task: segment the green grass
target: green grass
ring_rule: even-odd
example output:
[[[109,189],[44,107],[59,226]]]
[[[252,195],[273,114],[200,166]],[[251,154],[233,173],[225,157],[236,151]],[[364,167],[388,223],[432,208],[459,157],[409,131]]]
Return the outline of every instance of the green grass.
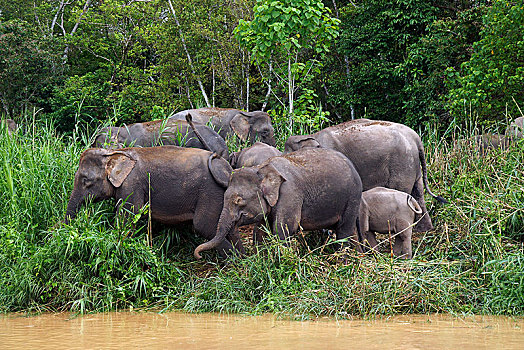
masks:
[[[524,140],[514,144],[507,151],[493,150],[481,157],[472,145],[471,133],[452,125],[444,133],[431,126],[424,135],[431,188],[451,202],[444,206],[428,199],[428,207],[436,227],[435,231],[416,235],[414,241],[414,259],[407,261],[392,259],[389,254],[359,256],[351,250],[347,255],[333,252],[332,239],[321,233],[308,233],[287,249],[275,240],[259,253],[249,246],[247,258],[233,260],[226,266],[219,264],[215,256],[208,254],[203,261],[194,261],[192,250],[203,241],[187,228],[172,228],[155,225],[152,245],[148,244],[146,219],[140,221],[137,230],[122,225],[114,217],[113,202],[89,204],[69,226],[61,224],[81,151],[90,140],[76,131],[70,136],[57,135],[53,126],[30,121],[24,132],[10,138],[3,128],[0,132],[0,311],[68,311],[82,312],[137,308],[147,309],[226,312],[257,314],[271,312],[298,319],[326,316],[339,317],[439,312],[524,315],[524,255],[522,242],[524,237]],[[275,127],[280,149],[290,132],[312,132],[309,127],[295,123],[291,129],[281,120]],[[227,142],[232,152],[242,146],[237,139]]]

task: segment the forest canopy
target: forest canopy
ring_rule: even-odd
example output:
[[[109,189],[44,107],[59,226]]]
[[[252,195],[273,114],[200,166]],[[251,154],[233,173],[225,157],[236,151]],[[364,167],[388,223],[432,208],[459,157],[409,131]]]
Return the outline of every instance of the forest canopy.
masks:
[[[189,0],[64,0],[16,1],[0,0],[0,102],[3,116],[16,119],[30,108],[42,109],[46,117],[54,119],[63,131],[71,130],[78,121],[90,123],[113,118],[112,122],[133,122],[158,118],[179,110],[208,106],[231,107],[249,110],[266,109],[278,117],[305,120],[328,116],[334,122],[363,116],[405,123],[413,127],[428,122],[447,124],[452,118],[464,123],[472,118],[486,125],[518,116],[524,102],[524,7],[520,1],[486,1],[358,0],[352,1],[282,0],[278,1],[252,0],[229,1]]]

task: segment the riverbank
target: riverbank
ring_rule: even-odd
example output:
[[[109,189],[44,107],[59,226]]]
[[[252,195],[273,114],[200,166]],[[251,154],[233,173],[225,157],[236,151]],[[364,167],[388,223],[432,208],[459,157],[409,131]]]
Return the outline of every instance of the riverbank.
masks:
[[[383,243],[385,254],[364,257],[352,251],[343,259],[332,251],[333,238],[321,233],[310,233],[298,239],[289,249],[274,240],[264,252],[255,252],[251,246],[247,256],[222,267],[213,254],[206,254],[204,261],[195,261],[191,252],[201,241],[190,229],[155,226],[152,244],[148,242],[147,219],[136,219],[136,229],[115,219],[112,203],[89,204],[69,226],[61,224],[80,154],[90,140],[81,133],[65,136],[57,134],[53,127],[38,122],[14,137],[0,134],[0,262],[0,311],[103,311],[136,308],[253,314],[275,313],[300,320],[325,316],[343,318],[358,316],[437,312],[518,315],[524,314],[524,255],[522,242],[524,235],[524,144],[522,140],[511,144],[507,150],[492,150],[481,156],[473,143],[473,134],[452,125],[443,134],[430,127],[424,136],[430,186],[434,192],[448,199],[450,203],[442,206],[427,197],[428,208],[435,226],[435,231],[416,234],[413,245],[414,257],[411,261],[392,259],[388,253],[389,241]],[[281,125],[275,125],[280,147],[291,131]]]

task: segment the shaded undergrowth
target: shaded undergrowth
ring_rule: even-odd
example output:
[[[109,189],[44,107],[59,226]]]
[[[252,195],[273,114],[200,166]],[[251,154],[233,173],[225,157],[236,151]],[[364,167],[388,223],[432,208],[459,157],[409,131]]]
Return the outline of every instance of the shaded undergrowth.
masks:
[[[85,144],[76,133],[69,137],[57,135],[53,126],[37,123],[9,138],[4,128],[0,130],[0,312],[25,310],[40,311],[68,310],[81,312],[136,308],[151,308],[163,310],[212,311],[257,314],[272,312],[300,319],[325,315],[337,317],[364,316],[382,314],[438,312],[524,314],[524,255],[522,242],[524,238],[524,141],[515,142],[506,150],[491,150],[485,155],[478,154],[471,134],[452,125],[443,134],[430,127],[424,135],[431,189],[449,200],[449,205],[440,205],[428,199],[428,205],[436,230],[415,235],[413,260],[405,261],[391,258],[389,254],[361,256],[352,251],[342,254],[333,252],[331,238],[323,233],[308,233],[288,248],[274,240],[261,251],[249,246],[249,255],[243,259],[234,259],[224,267],[211,252],[203,261],[194,261],[192,250],[202,241],[190,229],[156,226],[152,244],[148,243],[144,220],[140,221],[137,229],[121,225],[114,217],[113,202],[89,204],[69,226],[61,224],[80,154]],[[277,124],[280,146],[291,131]],[[229,147],[237,147],[240,143],[233,140]]]

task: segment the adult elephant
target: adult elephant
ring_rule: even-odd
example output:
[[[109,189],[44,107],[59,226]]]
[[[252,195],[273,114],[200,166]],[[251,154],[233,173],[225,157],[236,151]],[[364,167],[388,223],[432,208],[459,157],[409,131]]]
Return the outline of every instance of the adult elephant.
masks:
[[[249,141],[252,145],[258,139],[259,141],[275,147],[274,130],[269,115],[265,112],[260,111],[246,112],[237,109],[225,108],[214,108],[201,108],[182,111],[175,114],[170,118],[181,120],[185,119],[186,115],[190,113],[195,121],[202,124],[211,124],[224,139],[231,134],[235,134],[243,141]]]
[[[223,197],[232,168],[226,160],[208,151],[194,148],[183,148],[175,146],[163,146],[147,148],[128,148],[116,150],[96,149],[87,149],[81,156],[78,169],[75,175],[74,187],[68,203],[65,219],[66,224],[75,217],[79,209],[90,199],[97,201],[112,199],[116,200],[119,213],[125,215],[125,212],[137,213],[146,203],[150,203],[150,211],[152,219],[165,224],[176,224],[192,221],[195,231],[201,236],[207,239],[214,238],[223,203]],[[233,249],[243,253],[243,247],[237,231],[231,231],[226,240],[216,247],[222,257],[229,255]],[[122,211],[122,205],[127,209]]]
[[[188,120],[177,120],[168,118],[166,119],[128,125],[120,127],[105,127],[98,133],[92,146],[96,148],[105,148],[116,149],[128,147],[148,147],[164,145],[174,145],[192,148],[199,148],[208,150],[214,152],[227,159],[228,157],[228,149],[224,139],[211,128],[202,124],[194,123],[192,127]],[[192,118],[189,114],[186,118]]]
[[[523,137],[524,131],[524,117],[519,117],[514,120],[508,127],[506,131],[506,136],[511,137],[509,138],[519,139]]]
[[[278,235],[280,239],[286,240],[301,228],[305,230],[316,230],[326,228],[334,228],[337,239],[351,238],[358,248],[357,221],[362,191],[362,184],[359,176],[350,160],[340,153],[329,149],[306,149],[284,155],[273,157],[258,166],[233,170],[228,187],[224,195],[224,202],[215,238],[197,247],[194,254],[197,259],[201,258],[200,252],[222,245],[225,238],[235,232],[237,227],[242,225],[263,223],[266,217],[273,233]]]
[[[443,198],[432,193],[428,186],[426,161],[422,142],[418,134],[410,128],[401,124],[384,121],[377,121],[366,119],[357,119],[326,128],[316,133],[310,135],[290,136],[285,145],[285,153],[306,147],[319,147],[337,150],[345,155],[352,161],[362,180],[364,191],[378,186],[394,189],[411,194],[419,204],[425,214],[415,227],[415,232],[433,230],[431,219],[427,213],[423,192],[425,186],[429,194],[441,202],[447,202]]]
[[[18,130],[18,126],[14,120],[10,119],[6,119],[1,121],[3,124],[4,122],[7,127],[8,136],[9,135],[11,135]]]

